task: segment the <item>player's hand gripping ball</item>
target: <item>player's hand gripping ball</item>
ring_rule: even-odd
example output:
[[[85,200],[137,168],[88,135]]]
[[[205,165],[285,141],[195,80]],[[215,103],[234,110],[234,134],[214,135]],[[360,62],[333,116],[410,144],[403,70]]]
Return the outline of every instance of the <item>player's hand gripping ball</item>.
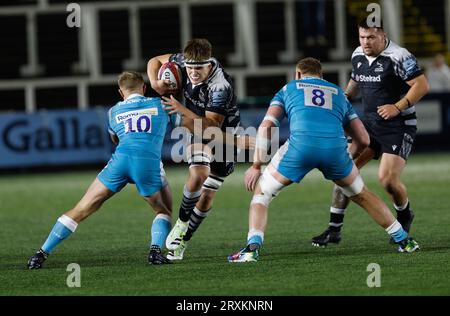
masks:
[[[172,93],[176,96],[181,88],[181,82],[182,78],[181,71],[177,64],[172,62],[165,62],[160,68],[158,74],[158,80],[164,80],[170,84],[170,88],[172,91],[176,90],[176,93]],[[182,116],[178,113],[174,113],[169,115],[171,123],[173,127],[177,127],[182,125]]]
[[[182,78],[181,71],[177,64],[173,62],[165,62],[160,68],[158,74],[158,79],[168,81],[170,85],[170,88],[179,90],[181,87],[181,80]]]

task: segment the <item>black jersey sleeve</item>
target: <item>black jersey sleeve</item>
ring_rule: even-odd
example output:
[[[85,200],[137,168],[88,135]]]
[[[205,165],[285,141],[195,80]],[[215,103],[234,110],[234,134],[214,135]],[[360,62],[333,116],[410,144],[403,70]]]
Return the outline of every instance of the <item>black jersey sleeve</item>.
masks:
[[[423,72],[419,65],[417,60],[414,55],[412,55],[409,51],[404,48],[402,48],[398,53],[393,56],[393,61],[395,73],[404,81],[409,81],[423,74]]]
[[[180,68],[183,68],[184,66],[184,57],[182,53],[174,53],[176,54],[172,54],[169,58],[169,61],[172,62],[176,63]]]
[[[351,79],[355,81],[356,81],[355,76],[355,67],[358,67],[357,62],[358,64],[359,56],[364,56],[363,53],[361,46],[355,49],[356,50],[352,53],[351,60],[351,66],[352,64],[351,73]]]
[[[209,100],[205,107],[205,111],[215,112],[216,113],[221,114],[226,116],[228,111],[229,105],[232,101],[233,93],[232,89],[229,85],[228,87],[224,87],[219,89],[215,88],[211,88],[209,92]]]

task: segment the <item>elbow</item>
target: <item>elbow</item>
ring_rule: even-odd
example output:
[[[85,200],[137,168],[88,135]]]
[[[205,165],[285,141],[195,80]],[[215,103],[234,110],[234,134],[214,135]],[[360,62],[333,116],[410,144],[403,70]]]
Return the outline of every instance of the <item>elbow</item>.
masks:
[[[149,73],[152,67],[152,65],[154,62],[155,57],[154,57],[150,59],[147,64],[147,73]]]
[[[365,150],[370,144],[370,138],[368,134],[369,133],[364,133],[364,135],[362,135],[356,139],[355,138],[353,144],[355,145],[356,149],[356,151],[360,153],[361,152]]]
[[[156,57],[154,57],[150,59],[147,64],[147,74],[152,88],[155,88],[155,84],[156,84],[155,80],[151,80],[154,79],[155,79],[154,74],[154,69],[159,69],[158,64],[157,66],[158,60]]]
[[[370,137],[368,133],[366,132],[362,138],[360,142],[361,151],[362,150],[363,150],[367,148],[368,146],[369,148],[370,142]]]
[[[364,149],[368,147],[369,147],[370,143],[370,137],[368,133],[366,132],[362,138],[361,141],[361,145],[359,145],[363,148],[361,149]]]
[[[430,86],[428,80],[425,80],[424,85],[424,89],[423,87],[424,91],[424,95],[428,94],[430,90]]]
[[[204,123],[205,128],[220,128],[222,123],[218,122],[211,120],[206,120],[205,125]]]
[[[424,76],[423,76],[420,81],[417,82],[418,90],[419,91],[421,92],[421,97],[425,96],[430,90],[430,86],[428,81],[426,77]]]
[[[364,142],[359,145],[359,152],[362,152],[369,147],[370,143],[370,142],[369,138],[368,140]]]

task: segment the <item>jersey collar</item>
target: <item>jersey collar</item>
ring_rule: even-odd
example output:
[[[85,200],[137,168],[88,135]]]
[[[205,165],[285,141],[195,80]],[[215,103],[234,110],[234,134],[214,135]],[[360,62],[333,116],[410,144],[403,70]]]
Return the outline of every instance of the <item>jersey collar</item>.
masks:
[[[132,93],[134,94],[130,94],[125,100],[127,100],[137,97],[143,97],[142,95],[137,93]]]
[[[319,77],[314,77],[310,76],[312,77],[303,77],[299,80],[306,80],[319,79],[323,79]]]
[[[391,42],[390,39],[386,38],[385,48],[380,53],[380,54],[374,57],[370,57],[364,54],[364,55],[368,61],[369,62],[369,66],[371,66],[376,59],[384,53],[389,46]]]

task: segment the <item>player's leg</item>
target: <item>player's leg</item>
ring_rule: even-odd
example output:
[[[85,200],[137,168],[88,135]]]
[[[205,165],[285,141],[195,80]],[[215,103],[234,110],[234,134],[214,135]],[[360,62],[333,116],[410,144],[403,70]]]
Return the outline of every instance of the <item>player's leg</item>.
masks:
[[[409,232],[414,216],[410,208],[410,205],[405,185],[401,182],[400,178],[413,145],[416,133],[416,126],[403,125],[405,126],[379,127],[381,132],[379,139],[382,154],[380,163],[378,176],[381,184],[390,196],[397,214],[397,218],[405,230]]]
[[[267,226],[268,210],[269,203],[275,198],[282,189],[294,182],[299,183],[308,172],[316,166],[313,152],[309,149],[302,146],[291,146],[288,140],[284,145],[280,147],[273,157],[270,163],[264,171],[256,187],[249,209],[249,230],[247,236],[247,246],[238,252],[228,257],[228,262],[249,262],[258,260],[259,252],[264,240],[264,234]]]
[[[221,162],[213,161],[210,165],[210,175],[204,182],[201,191],[200,199],[199,200],[192,211],[189,219],[187,231],[186,231],[178,248],[168,252],[168,257],[172,260],[182,260],[187,245],[190,240],[199,227],[211,212],[213,204],[213,201],[217,192],[222,185],[226,177],[234,171],[234,162]]]
[[[171,263],[162,253],[163,246],[171,228],[172,202],[171,198],[172,196],[162,163],[153,159],[137,158],[129,158],[132,162],[133,167],[131,171],[131,177],[136,186],[139,193],[149,204],[156,214],[151,227],[151,238],[149,250],[148,260],[150,264],[162,264]]]
[[[412,222],[413,221],[414,215],[411,209],[405,185],[401,182],[401,174],[406,165],[406,161],[401,157],[396,155],[384,153],[381,159],[379,169],[379,181],[391,198],[394,204],[394,207],[397,213],[397,219],[408,233]]]
[[[109,189],[97,178],[92,183],[85,194],[75,207],[59,217],[43,245],[37,253],[28,260],[28,269],[36,269],[41,268],[42,264],[57,245],[72,234],[76,229],[79,223],[88,217],[100,208],[103,203],[115,193]]]
[[[349,175],[342,179],[341,179],[334,182],[342,188],[342,192],[354,202],[366,210],[368,213],[376,223],[385,229],[385,230],[394,240],[400,246],[399,251],[404,252],[412,252],[419,249],[419,245],[412,238],[408,238],[408,233],[404,230],[402,226],[394,217],[384,202],[375,194],[368,190],[363,181],[356,166],[355,165]]]
[[[191,213],[188,229],[183,239],[184,241],[189,241],[194,233],[203,221],[208,215],[212,209],[214,199],[217,192],[223,184],[226,177],[230,175],[234,170],[234,162],[221,162],[213,161],[210,166],[210,174],[204,182],[202,186],[201,195],[199,200]]]
[[[189,241],[192,237],[192,236],[199,227],[203,221],[209,214],[211,210],[213,205],[213,201],[218,189],[220,188],[224,181],[224,178],[211,174],[205,181],[202,187],[200,199],[199,200],[191,213],[189,220],[188,229],[186,233],[183,238],[184,241]]]
[[[169,210],[173,211],[173,196],[170,184],[169,183],[164,169],[162,163],[161,164],[161,177],[162,185],[161,194],[163,202]]]
[[[90,186],[85,194],[81,200],[77,204],[74,208],[65,213],[66,217],[67,216],[76,222],[79,223],[91,215],[101,207],[101,205],[115,193],[109,189],[97,178],[96,178]]]
[[[157,264],[155,265],[171,263],[162,253],[162,248],[171,228],[171,215],[172,211],[168,207],[168,206],[164,200],[163,196],[167,196],[168,192],[167,191],[168,189],[166,185],[164,188],[150,196],[144,197],[145,200],[150,204],[154,211],[155,211],[156,215],[152,223],[151,232],[151,238],[149,255],[148,259],[150,264]]]
[[[174,250],[180,247],[182,240],[188,229],[189,220],[192,215],[195,206],[201,195],[201,183],[207,179],[209,172],[209,167],[197,165],[194,165],[189,168],[189,177],[184,187],[182,201],[179,210],[179,216],[166,241],[166,247],[171,250]]]
[[[200,197],[203,184],[208,177],[210,173],[211,152],[208,147],[202,144],[194,144],[189,146],[187,150],[189,167],[189,175],[183,190],[183,196],[179,211],[179,216],[166,241],[166,247],[170,250],[175,250],[180,246],[183,237],[186,233],[188,229],[188,224],[193,210]]]
[[[333,190],[332,197],[332,201],[330,209],[330,216],[329,225],[327,229],[321,234],[314,237],[311,239],[313,245],[321,247],[325,246],[329,243],[339,243],[341,239],[341,235],[340,233],[343,225],[346,208],[347,208],[351,200],[345,196],[342,191],[340,187],[336,185]],[[367,147],[355,161],[356,166],[360,169],[373,159],[375,155],[375,152],[371,147]]]
[[[259,250],[262,246],[264,239],[264,235],[267,225],[269,204],[278,194],[283,188],[291,184],[293,182],[277,171],[275,167],[270,163],[265,170],[258,183],[255,190],[254,195],[250,204],[249,213],[249,231],[247,237],[247,246],[238,252],[228,257],[228,262],[250,262],[257,261],[259,256]]]

